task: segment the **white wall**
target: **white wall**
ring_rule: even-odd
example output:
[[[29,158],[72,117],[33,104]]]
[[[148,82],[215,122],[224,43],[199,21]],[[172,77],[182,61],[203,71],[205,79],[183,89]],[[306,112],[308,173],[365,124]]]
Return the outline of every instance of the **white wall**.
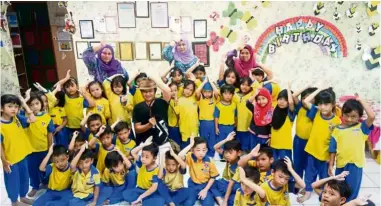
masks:
[[[363,51],[357,51],[355,47],[358,38],[363,45],[363,49],[366,45],[373,47],[379,45],[380,39],[379,33],[372,37],[368,35],[368,26],[373,22],[379,22],[379,15],[369,18],[366,13],[366,7],[365,2],[344,2],[343,6],[333,2],[325,2],[327,11],[318,17],[333,23],[343,34],[346,40],[348,49],[348,56],[344,58],[333,58],[323,55],[319,47],[311,43],[305,44],[298,42],[289,44],[278,49],[276,53],[268,58],[266,63],[273,69],[279,79],[290,79],[295,82],[291,88],[295,89],[309,83],[313,84],[323,80],[328,85],[332,85],[339,96],[356,93],[380,103],[380,77],[379,68],[371,71],[366,70],[365,65],[361,58]],[[234,2],[237,8],[243,11],[250,10],[258,22],[258,26],[252,31],[246,31],[246,25],[229,26],[242,36],[246,34],[250,35],[250,44],[254,46],[256,40],[266,28],[275,23],[291,17],[307,15],[313,16],[313,8],[314,2],[271,2],[269,7],[264,8],[261,2],[248,2],[244,5],[240,2]],[[194,19],[208,19],[208,38],[211,31],[220,32],[219,27],[223,25],[228,26],[228,19],[222,17],[222,11],[227,9],[229,2],[224,1],[214,2],[168,2],[169,10],[169,16],[190,16]],[[119,28],[118,34],[101,34],[95,33],[95,39],[90,41],[154,41],[169,42],[173,37],[168,29],[151,28],[150,18],[139,18],[135,29]],[[103,15],[110,16],[117,16],[117,2],[69,2],[68,9],[72,11],[77,27],[80,20],[94,20],[95,17]],[[231,49],[236,48],[240,41],[238,39],[235,44],[226,43],[217,54],[210,49],[210,55],[211,66],[207,68],[207,72],[215,80],[218,74],[218,67],[222,54]],[[138,60],[132,62],[122,61],[123,66],[131,73],[136,72],[137,69],[156,69],[162,62]],[[83,85],[88,77],[87,70],[82,60],[76,59],[79,81]],[[350,19],[345,16],[345,10],[349,8],[351,3],[356,3],[358,7],[357,17]],[[336,6],[343,17],[338,22],[334,21],[332,16]],[[215,22],[208,18],[212,11],[217,11],[221,17],[219,21]],[[74,42],[82,40],[78,29],[73,38]],[[355,28],[357,23],[361,23],[362,31],[359,35]],[[199,39],[193,40],[193,33],[188,35],[192,41],[205,41],[208,39]],[[281,86],[285,86],[287,81],[282,81]]]

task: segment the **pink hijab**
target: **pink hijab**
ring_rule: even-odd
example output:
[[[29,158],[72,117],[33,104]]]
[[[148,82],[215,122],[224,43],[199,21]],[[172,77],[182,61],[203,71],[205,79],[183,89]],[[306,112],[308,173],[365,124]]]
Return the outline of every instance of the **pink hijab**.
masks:
[[[234,59],[234,67],[235,69],[238,73],[240,77],[248,77],[249,75],[250,70],[256,66],[255,58],[253,49],[252,48],[250,45],[245,45],[245,47],[240,50],[240,52],[244,49],[250,50],[249,51],[250,55],[250,59],[248,61],[244,61],[240,58],[238,58]]]

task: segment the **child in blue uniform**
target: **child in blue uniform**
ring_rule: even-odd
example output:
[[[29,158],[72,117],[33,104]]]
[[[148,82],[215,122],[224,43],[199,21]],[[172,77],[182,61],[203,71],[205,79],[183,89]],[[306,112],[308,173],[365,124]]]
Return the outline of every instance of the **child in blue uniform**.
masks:
[[[344,171],[349,171],[349,174],[345,180],[351,188],[352,192],[351,196],[346,200],[349,201],[355,199],[358,195],[360,190],[363,172],[363,168],[365,164],[365,143],[371,130],[373,129],[373,122],[375,118],[375,115],[370,106],[362,99],[358,97],[357,99],[351,99],[344,103],[342,110],[342,117],[343,121],[341,125],[337,126],[334,130],[331,137],[329,150],[330,154],[329,168],[329,172],[332,176],[334,163],[336,163],[336,174],[339,174]],[[364,108],[368,118],[359,124],[359,119],[362,117]]]

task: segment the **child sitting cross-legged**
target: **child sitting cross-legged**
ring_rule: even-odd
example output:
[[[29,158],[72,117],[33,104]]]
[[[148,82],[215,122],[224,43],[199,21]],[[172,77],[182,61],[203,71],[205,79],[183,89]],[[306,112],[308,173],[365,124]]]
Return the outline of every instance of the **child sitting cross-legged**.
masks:
[[[241,181],[240,187],[236,192],[235,194],[234,205],[261,205],[262,203],[260,199],[265,197],[265,191],[258,185],[260,178],[259,170],[258,169],[254,167],[247,166],[243,168],[241,167],[238,168],[240,175],[240,183]]]

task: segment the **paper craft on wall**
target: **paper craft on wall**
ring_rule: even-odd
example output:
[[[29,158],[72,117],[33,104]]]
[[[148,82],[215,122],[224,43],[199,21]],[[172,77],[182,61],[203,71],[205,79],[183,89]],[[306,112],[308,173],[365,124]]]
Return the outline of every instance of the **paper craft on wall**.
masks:
[[[337,7],[335,7],[335,11],[333,16],[334,20],[338,21],[339,19],[340,21],[341,15],[338,11]]]
[[[362,31],[361,26],[360,22],[359,24],[358,22],[356,25],[356,32],[359,33]]]
[[[364,53],[362,57],[362,58],[365,62],[365,64],[368,70],[373,70],[371,69],[379,68],[380,66],[380,46],[378,46],[374,48],[368,48],[364,49]]]
[[[92,39],[94,38],[94,34],[93,21],[91,20],[79,20],[80,32],[82,40],[83,39]]]
[[[309,43],[313,43],[321,47],[329,49],[332,57],[347,57],[347,47],[345,39],[342,33],[338,29],[338,28],[331,23],[319,18],[310,16],[300,16],[287,19],[274,24],[265,30],[257,40],[255,47],[255,51],[261,58],[262,62],[265,62],[267,55],[276,53],[278,47],[280,47],[284,44],[288,44],[291,42],[296,42],[301,41],[305,44]]]
[[[133,51],[133,42],[119,42],[120,52],[120,60],[123,61],[132,61],[134,60]]]
[[[340,5],[341,5],[345,2],[343,1],[337,1],[336,3]]]
[[[218,52],[221,45],[222,46],[224,44],[225,40],[223,37],[219,36],[217,36],[216,32],[211,32],[210,35],[210,39],[206,42],[209,47],[212,46],[214,52]]]
[[[242,17],[243,13],[236,8],[234,3],[230,1],[227,9],[223,11],[223,17],[227,17],[230,18],[230,22],[229,20],[230,25],[236,25],[238,19],[240,19]]]
[[[136,18],[149,18],[149,2],[147,1],[135,1],[135,6]]]
[[[324,13],[326,11],[325,7],[325,3],[323,2],[318,2],[314,5],[313,10],[315,15],[318,15]]]
[[[149,56],[149,60],[153,61],[162,60],[162,53],[161,55],[162,49],[162,43],[160,42],[148,42],[148,48]]]
[[[262,6],[265,8],[266,8],[270,7],[271,3],[270,1],[260,1],[262,2]]]
[[[194,26],[193,24],[194,28],[193,27],[194,34],[194,38],[206,38],[207,36],[207,20],[205,19],[197,19],[199,20],[194,20]]]
[[[257,25],[257,20],[252,16],[251,12],[247,11],[246,11],[241,18],[241,20],[245,23],[246,23],[248,29],[250,30],[254,29]]]
[[[125,2],[127,3],[117,3],[118,19],[119,24],[119,28],[136,28],[135,10],[135,6],[134,3],[130,2]]]
[[[154,28],[167,28],[169,27],[168,8],[168,3],[166,2],[152,2],[150,3],[151,21],[151,27]]]
[[[369,26],[368,31],[368,32],[370,36],[374,36],[379,27],[379,23],[375,22],[376,23],[373,23]]]
[[[213,21],[217,21],[218,20],[220,16],[219,15],[216,11],[214,11],[209,15],[209,19],[210,17]]]
[[[352,4],[350,8],[347,10],[346,11],[346,15],[348,18],[352,18],[357,16],[357,14],[356,10],[357,6],[356,4]]]
[[[357,42],[356,46],[355,46],[357,50],[359,50],[360,51],[362,47],[362,43],[361,45],[359,38],[357,41]]]
[[[82,59],[83,57],[83,52],[89,47],[89,43],[85,41],[77,41],[76,44],[76,49],[77,57],[78,59]]]
[[[144,60],[148,59],[147,54],[148,56],[147,46],[146,42],[135,42],[134,53],[135,60]]]
[[[237,33],[228,27],[224,26],[221,26],[220,35],[223,36],[223,37],[228,39],[229,43],[234,43],[237,39]]]
[[[366,8],[367,14],[370,18],[371,17],[377,14],[378,12],[379,14],[380,9],[379,7],[380,1],[369,1],[367,4],[367,10]]]
[[[73,18],[72,12],[67,13],[69,14],[65,14],[65,26],[64,31],[67,32],[72,33],[70,34],[75,34],[76,30],[76,28]]]
[[[72,46],[71,41],[58,41],[59,51],[72,51]]]
[[[209,47],[206,42],[192,42],[192,48],[195,56],[197,56],[201,63],[203,63],[206,67],[210,66],[210,65]]]

